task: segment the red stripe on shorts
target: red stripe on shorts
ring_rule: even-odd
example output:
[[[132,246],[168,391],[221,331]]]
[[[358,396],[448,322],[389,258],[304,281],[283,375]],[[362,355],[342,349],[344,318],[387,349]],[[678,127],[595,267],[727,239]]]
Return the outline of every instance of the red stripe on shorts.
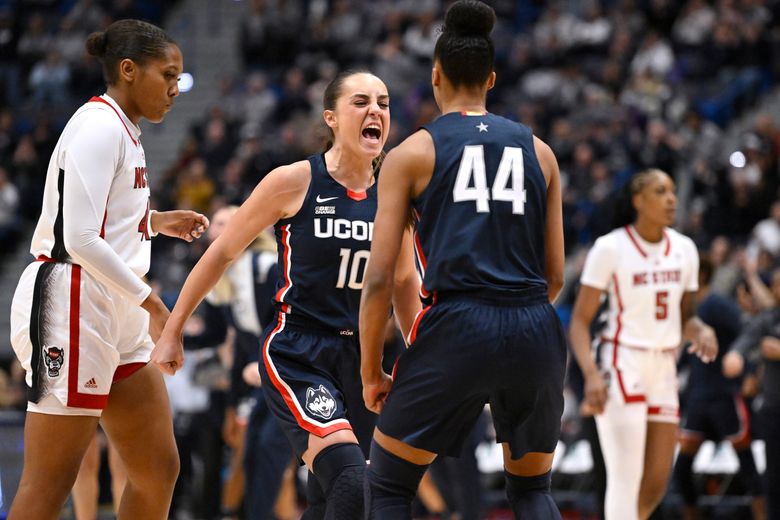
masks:
[[[77,265],[71,265],[71,272],[70,301],[69,319],[70,335],[69,348],[70,362],[68,370],[68,391],[67,406],[92,409],[102,409],[106,406],[108,399],[108,394],[103,395],[80,393],[78,387],[79,348],[80,334],[80,293],[81,267]]]

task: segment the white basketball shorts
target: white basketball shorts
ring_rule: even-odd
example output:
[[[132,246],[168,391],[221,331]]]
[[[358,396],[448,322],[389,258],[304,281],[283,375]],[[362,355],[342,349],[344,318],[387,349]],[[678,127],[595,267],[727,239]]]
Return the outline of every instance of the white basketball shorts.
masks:
[[[601,344],[600,366],[609,372],[609,399],[616,403],[627,404],[641,404],[647,407],[647,420],[657,422],[679,423],[679,405],[676,363],[676,348],[654,349],[631,347],[620,344],[616,345],[610,340]]]
[[[36,260],[23,272],[13,298],[11,310],[11,344],[25,371],[28,390],[28,411],[59,415],[100,415],[107,402],[112,383],[130,375],[148,363],[153,344],[148,333],[149,315],[140,306],[130,304],[125,298],[107,288],[78,265]]]

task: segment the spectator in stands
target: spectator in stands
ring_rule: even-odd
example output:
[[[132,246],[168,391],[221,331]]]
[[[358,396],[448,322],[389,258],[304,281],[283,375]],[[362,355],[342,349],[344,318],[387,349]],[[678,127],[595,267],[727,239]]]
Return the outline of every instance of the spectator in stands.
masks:
[[[764,250],[768,252],[775,258],[780,258],[780,198],[772,204],[768,218],[761,220],[753,229],[749,248],[751,254],[757,255],[758,250]]]
[[[33,100],[36,104],[47,105],[61,105],[68,100],[69,86],[71,71],[58,50],[50,50],[44,59],[35,64],[30,74],[29,82]]]

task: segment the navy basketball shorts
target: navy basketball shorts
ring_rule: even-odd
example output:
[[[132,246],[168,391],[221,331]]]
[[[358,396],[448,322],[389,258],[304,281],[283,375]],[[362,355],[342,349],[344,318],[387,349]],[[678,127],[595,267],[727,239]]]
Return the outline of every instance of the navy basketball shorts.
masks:
[[[321,437],[337,431],[347,429],[352,430],[367,457],[371,438],[376,421],[376,415],[366,409],[363,403],[360,369],[360,351],[357,334],[345,336],[336,331],[329,331],[314,327],[305,327],[298,323],[291,325],[284,313],[279,313],[276,321],[266,328],[262,345],[260,370],[266,401],[291,443],[296,456],[300,459],[307,449],[310,434]]]
[[[709,399],[696,399],[686,403],[686,413],[681,426],[680,436],[717,441],[728,440],[736,444],[743,443],[750,440],[750,429],[749,414],[745,403],[740,395]]]
[[[487,402],[490,406],[498,442],[509,444],[513,460],[529,452],[553,452],[559,439],[563,404],[563,385],[567,354],[564,334],[558,316],[546,297],[536,298],[524,305],[519,302],[501,302],[451,296],[423,310],[410,336],[410,347],[399,356],[392,388],[378,421],[378,429],[385,434],[419,448],[442,455],[459,456],[464,442]]]

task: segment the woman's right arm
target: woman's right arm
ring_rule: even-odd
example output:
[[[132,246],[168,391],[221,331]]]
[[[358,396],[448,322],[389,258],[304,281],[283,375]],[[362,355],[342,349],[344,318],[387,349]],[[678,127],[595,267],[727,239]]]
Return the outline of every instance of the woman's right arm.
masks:
[[[592,355],[590,326],[600,307],[603,293],[607,288],[616,268],[617,251],[614,242],[608,236],[598,239],[588,254],[583,269],[580,288],[573,309],[570,327],[570,339],[572,350],[584,376],[585,384],[584,393],[585,409],[592,414],[601,413],[607,400],[607,385]]]
[[[310,180],[308,162],[302,161],[273,170],[263,179],[231,219],[223,232],[209,247],[188,276],[152,355],[152,361],[165,373],[172,374],[183,365],[183,351],[181,337],[184,324],[229,266],[261,232],[279,220],[294,215],[301,208]]]
[[[587,406],[592,413],[601,413],[607,398],[607,386],[591,353],[591,342],[590,325],[596,315],[601,301],[602,291],[586,285],[582,285],[576,299],[572,315],[570,327],[570,339],[572,350],[583,375],[585,383],[584,399]]]

